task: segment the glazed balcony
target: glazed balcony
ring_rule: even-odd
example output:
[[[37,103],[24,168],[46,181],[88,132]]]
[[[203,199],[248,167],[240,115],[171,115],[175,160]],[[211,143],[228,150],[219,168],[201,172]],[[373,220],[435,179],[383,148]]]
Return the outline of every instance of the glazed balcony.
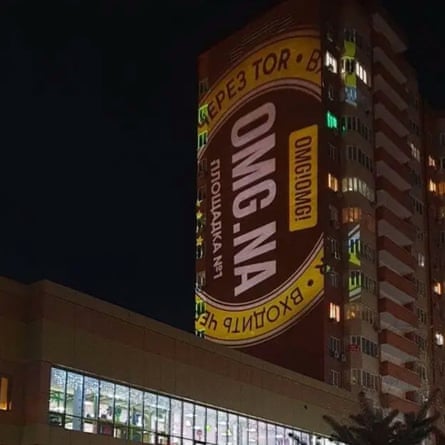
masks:
[[[381,363],[380,367],[380,371],[382,378],[382,382],[389,386],[393,386],[406,392],[415,390],[419,388],[421,384],[420,377],[414,372],[406,368],[387,361]]]
[[[415,313],[406,307],[386,298],[381,298],[378,303],[378,307],[380,315],[380,320],[382,328],[389,326],[406,333],[414,330],[418,325],[418,321]]]
[[[387,267],[380,267],[378,271],[378,276],[380,284],[380,296],[394,301],[399,304],[404,305],[411,303],[415,300],[416,291],[415,284],[408,279],[399,275]]]
[[[417,345],[415,342],[388,330],[383,330],[379,335],[379,340],[381,347],[381,351],[402,361],[405,362],[417,360],[419,357],[419,350]]]
[[[390,125],[400,138],[406,137],[409,133],[408,117],[404,111],[400,111],[386,96],[380,92],[377,92],[374,96],[374,111],[376,119],[382,119]]]
[[[415,412],[419,409],[419,405],[413,401],[398,397],[388,393],[384,393],[381,398],[382,402],[382,407],[389,409],[396,409],[402,413]]]
[[[416,260],[409,251],[393,242],[390,238],[382,236],[378,238],[379,264],[395,271],[403,275],[411,273],[416,269]]]
[[[399,163],[404,164],[410,160],[411,156],[409,148],[405,138],[400,137],[383,119],[376,119],[374,125],[376,140],[375,139],[376,148],[382,148],[390,153]]]
[[[401,246],[407,246],[412,244],[416,234],[415,228],[411,223],[400,218],[390,210],[384,207],[379,207],[376,211],[376,216],[378,223],[379,234],[391,239],[397,244]]]
[[[391,182],[401,191],[405,191],[410,189],[412,180],[408,167],[398,161],[390,155],[388,151],[382,148],[377,148],[375,154],[376,170],[377,176],[382,176]]]
[[[397,25],[393,23],[389,17],[382,11],[376,11],[372,16],[372,25],[375,32],[374,39],[374,43],[384,44],[382,45],[397,54],[406,51],[407,47],[405,40],[400,29],[397,29]]]
[[[412,216],[412,205],[408,193],[402,192],[387,179],[381,176],[376,179],[377,206],[382,206],[391,210],[397,216],[403,220]]]

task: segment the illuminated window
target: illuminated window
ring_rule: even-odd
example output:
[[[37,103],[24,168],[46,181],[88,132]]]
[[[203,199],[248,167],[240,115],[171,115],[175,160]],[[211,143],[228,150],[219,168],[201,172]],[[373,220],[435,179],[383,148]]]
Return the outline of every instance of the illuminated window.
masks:
[[[436,192],[437,190],[437,184],[433,181],[430,179],[428,184],[428,188],[430,192]]]
[[[356,105],[357,101],[357,88],[353,87],[346,86],[344,89],[345,97],[345,102],[350,103],[348,104]]]
[[[328,67],[329,71],[334,72],[332,73],[337,73],[337,61],[335,57],[328,51],[326,51],[325,58],[325,66]]]
[[[343,208],[342,211],[342,222],[346,224],[348,223],[352,223],[360,221],[362,213],[362,211],[360,207],[349,207],[347,208]]]
[[[374,202],[375,198],[375,194],[374,189],[369,186],[365,181],[360,178],[354,177],[346,177],[342,179],[342,192],[358,192],[370,201]]]
[[[208,133],[207,131],[203,131],[199,133],[198,134],[198,139],[197,146],[198,150],[202,148],[207,144],[207,139]]]
[[[437,184],[437,191],[438,195],[442,196],[445,195],[445,182],[442,181]]]
[[[329,111],[327,111],[326,116],[326,121],[327,127],[333,129],[337,129],[338,127],[338,120],[336,116],[332,113]]]
[[[332,303],[330,303],[329,310],[329,316],[330,320],[332,320],[338,322],[340,321],[340,306],[336,304]]]
[[[356,73],[359,78],[367,85],[368,85],[368,74],[365,68],[357,61],[356,60],[355,69]]]
[[[435,294],[441,295],[442,293],[442,283],[440,282],[434,282],[433,285],[433,290]]]
[[[355,71],[355,60],[352,58],[348,57],[344,57],[341,61],[341,70],[342,74],[348,73],[349,74],[353,74]]]
[[[420,161],[420,151],[411,141],[409,144],[411,150],[411,154],[412,158],[418,161]]]
[[[444,337],[442,333],[436,332],[435,335],[435,341],[436,345],[441,346],[443,346],[444,342]]]
[[[428,157],[428,166],[431,167],[436,168],[436,162],[434,158],[430,155]]]
[[[4,376],[0,376],[0,411],[7,411],[11,409],[10,400],[10,382],[8,378]]]
[[[202,125],[203,124],[207,121],[208,117],[208,104],[205,104],[199,108],[198,113],[198,125]]]
[[[336,192],[338,191],[338,180],[336,177],[329,173],[328,176],[328,187],[332,190]]]
[[[417,263],[419,267],[424,267],[425,265],[425,258],[424,254],[419,252],[417,255]]]
[[[201,289],[202,288],[205,286],[206,282],[206,275],[205,271],[198,271],[196,275],[196,287]]]

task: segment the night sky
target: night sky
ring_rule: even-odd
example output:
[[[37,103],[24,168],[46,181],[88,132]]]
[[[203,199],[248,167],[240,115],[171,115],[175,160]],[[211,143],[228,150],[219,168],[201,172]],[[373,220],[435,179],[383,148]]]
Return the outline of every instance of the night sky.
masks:
[[[199,53],[278,1],[264,0],[163,0],[158,4],[153,0],[56,0],[2,0],[0,8],[0,106],[1,110],[0,217],[0,274],[26,283],[47,278],[187,330],[193,329],[194,245],[196,79],[196,60]],[[385,5],[405,30],[411,44],[410,58],[418,71],[423,93],[435,107],[445,107],[445,35],[442,31],[443,21],[435,0],[424,0],[420,12],[414,2],[387,0]]]

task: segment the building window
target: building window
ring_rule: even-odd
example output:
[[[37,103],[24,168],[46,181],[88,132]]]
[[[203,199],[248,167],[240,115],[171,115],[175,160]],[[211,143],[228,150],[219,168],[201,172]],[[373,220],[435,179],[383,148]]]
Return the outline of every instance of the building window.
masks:
[[[341,128],[342,132],[350,131],[354,131],[359,133],[366,141],[371,141],[371,133],[368,127],[356,116],[343,116],[341,119]]]
[[[338,180],[335,176],[330,173],[328,175],[328,187],[332,190],[336,192],[338,191]]]
[[[327,250],[330,254],[330,255],[336,259],[341,259],[341,254],[339,246],[338,240],[332,237],[328,236],[329,237],[326,237]]]
[[[439,196],[444,196],[445,194],[445,182],[442,181],[437,184],[437,192]]]
[[[335,206],[331,205],[329,205],[329,215],[330,223],[332,227],[337,228],[339,227],[339,221],[338,210]]]
[[[373,172],[374,170],[373,160],[364,152],[360,148],[356,146],[350,145],[346,147],[346,160],[357,162],[368,170],[368,171]]]
[[[51,372],[49,412],[49,421],[51,425],[62,427],[66,429],[110,436],[134,443],[182,444],[202,443],[210,445],[227,444],[227,437],[242,438],[238,445],[247,445],[249,438],[255,438],[255,443],[262,445],[277,443],[290,433],[296,437],[304,437],[304,442],[309,444],[316,443],[317,435],[300,431],[290,427],[285,427],[221,409],[152,392],[98,378],[92,377],[54,367]]]
[[[204,253],[205,251],[203,242],[201,241],[199,237],[197,240],[196,251],[196,259],[201,259],[204,257]]]
[[[332,113],[329,111],[327,111],[326,116],[326,123],[327,127],[333,129],[337,129],[338,127],[338,120],[336,116]]]
[[[338,322],[340,322],[340,306],[331,302],[329,306],[329,319]]]
[[[419,267],[424,267],[425,265],[425,258],[424,254],[419,252],[417,255],[417,263]]]
[[[198,161],[197,172],[199,177],[204,176],[207,172],[207,162],[205,158]]]
[[[342,351],[341,342],[340,338],[332,336],[330,336],[328,346],[329,354],[333,357],[339,358],[340,355]]]
[[[436,332],[435,335],[435,341],[436,345],[441,346],[443,346],[444,342],[444,337],[442,333]]]
[[[413,210],[417,213],[421,215],[423,214],[423,205],[420,201],[415,198],[411,196],[410,198],[412,203]]]
[[[205,104],[198,108],[198,125],[202,125],[207,122],[208,118],[208,104]]]
[[[436,168],[436,162],[434,158],[430,155],[428,157],[428,166],[431,167]]]
[[[416,160],[416,161],[420,161],[420,151],[411,141],[409,144],[411,150],[411,154],[412,158]]]
[[[361,218],[362,214],[362,211],[360,207],[350,207],[346,208],[342,208],[342,222],[345,224],[359,222]]]
[[[337,61],[335,57],[328,51],[326,51],[325,58],[325,65],[328,69],[330,71],[334,73],[337,73]]]
[[[379,375],[374,375],[362,369],[351,369],[351,384],[361,386],[366,388],[370,390],[377,391],[379,390]]]
[[[339,287],[340,282],[339,278],[339,274],[336,272],[332,271],[328,273],[329,284],[330,282],[331,287],[335,288]]]
[[[338,151],[337,147],[331,144],[328,144],[328,152],[329,158],[335,161],[337,161],[339,160]]]
[[[10,392],[10,382],[9,378],[4,376],[0,376],[0,411],[8,411],[11,409]]]
[[[442,295],[442,283],[440,282],[434,282],[433,285],[433,291],[438,295]]]
[[[435,193],[437,190],[437,185],[434,181],[430,179],[428,183],[428,190],[431,192]]]
[[[445,146],[445,132],[441,132],[443,133],[440,133],[439,138],[440,145]]]
[[[209,85],[208,78],[204,78],[200,80],[198,86],[198,93],[200,97],[206,93],[209,89]]]
[[[337,371],[333,369],[331,369],[330,372],[330,383],[331,385],[339,387],[340,385],[340,372]]]
[[[419,323],[423,325],[426,325],[427,323],[427,315],[425,311],[420,308],[417,308],[416,311],[417,318]]]
[[[204,271],[198,271],[196,275],[196,287],[199,289],[201,289],[205,287],[206,281],[206,272]]]
[[[346,177],[342,179],[342,192],[358,192],[370,201],[373,202],[375,201],[375,194],[374,189],[369,186],[365,181],[360,178],[354,177]]]
[[[365,68],[357,61],[356,60],[355,69],[356,73],[358,77],[362,80],[365,85],[368,85],[368,78],[369,80],[368,74]]]
[[[198,134],[198,139],[197,146],[198,150],[202,148],[207,144],[207,139],[208,133],[207,131],[203,131],[199,133]]]
[[[357,87],[345,86],[344,90],[345,98],[344,97],[345,102],[350,103],[348,104],[356,105],[357,101]]]

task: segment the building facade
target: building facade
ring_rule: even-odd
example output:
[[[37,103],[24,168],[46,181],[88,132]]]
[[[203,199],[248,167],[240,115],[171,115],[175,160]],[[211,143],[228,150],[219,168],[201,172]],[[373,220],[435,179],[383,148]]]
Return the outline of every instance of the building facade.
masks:
[[[200,56],[199,73],[196,333],[212,341],[221,343],[355,393],[363,388],[375,401],[381,399],[384,407],[410,411],[415,410],[434,386],[442,386],[444,373],[442,307],[441,297],[443,290],[442,231],[445,118],[429,110],[420,95],[416,75],[405,59],[406,39],[391,18],[375,1],[346,0],[305,2],[288,0]]]
[[[348,392],[204,340],[89,296],[47,281],[25,285],[0,277],[0,443],[6,445],[115,444],[144,443],[155,445],[221,445],[291,445],[295,442],[308,445],[331,445],[329,427],[322,420],[322,415],[335,411],[340,419],[357,409],[356,402]]]

